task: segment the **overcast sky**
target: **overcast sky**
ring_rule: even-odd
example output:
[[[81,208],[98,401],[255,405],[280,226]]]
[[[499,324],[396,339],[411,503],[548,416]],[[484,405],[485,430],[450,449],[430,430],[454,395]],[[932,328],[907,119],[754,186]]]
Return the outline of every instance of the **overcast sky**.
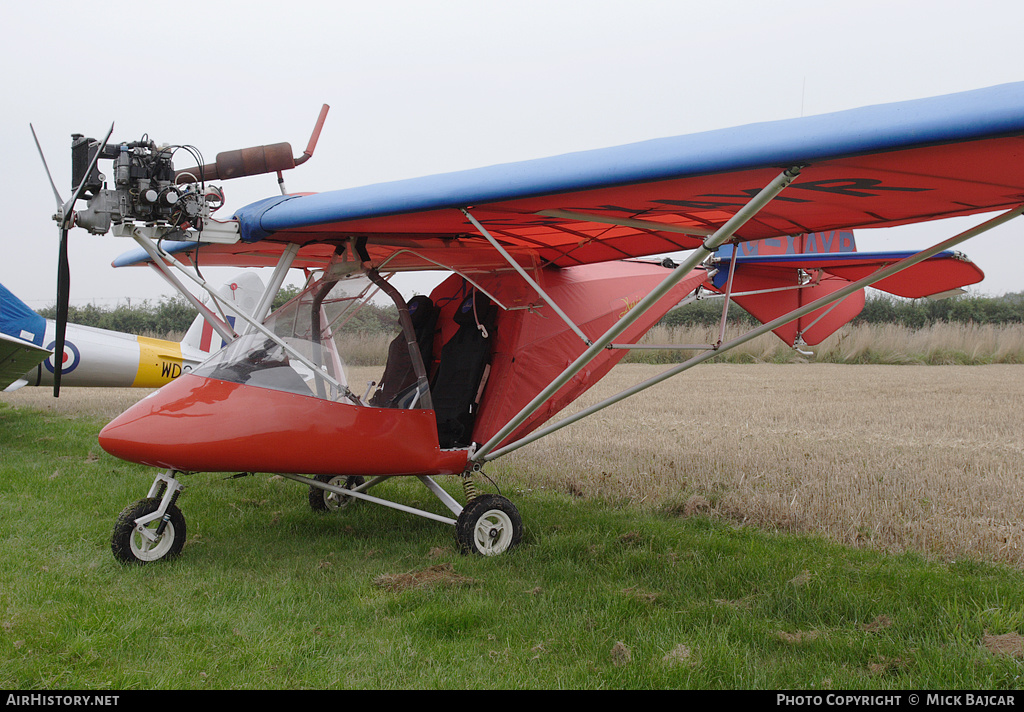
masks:
[[[286,141],[301,154],[322,103],[332,107],[313,160],[284,175],[289,191],[323,191],[752,123],[956,92],[1024,80],[1024,4],[1016,0],[815,1],[519,0],[240,1],[167,4],[117,0],[96,4],[44,0],[4,5],[5,40],[0,45],[4,156],[0,198],[4,218],[2,282],[36,309],[54,303],[57,244],[53,197],[29,130],[33,123],[62,196],[70,195],[70,134],[101,138],[115,121],[114,141],[137,140],[146,134],[158,143],[194,144],[210,162],[219,151]],[[72,302],[107,305],[169,295],[171,288],[148,269],[112,269],[109,262],[135,243],[78,229],[71,232]],[[994,294],[1024,290],[1024,222],[1010,224],[960,247],[988,274],[975,293]],[[982,220],[978,217],[891,230],[858,231],[860,249],[904,249],[932,244]],[[279,192],[274,175],[228,182],[226,212]],[[230,274],[211,270],[205,275],[214,283]]]

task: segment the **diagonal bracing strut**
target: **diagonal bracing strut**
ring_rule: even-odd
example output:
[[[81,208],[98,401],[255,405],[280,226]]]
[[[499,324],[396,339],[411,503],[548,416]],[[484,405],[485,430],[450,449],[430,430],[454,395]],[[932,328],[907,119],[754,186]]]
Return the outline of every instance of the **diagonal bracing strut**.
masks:
[[[937,254],[1024,214],[1024,203],[973,228],[958,234],[943,242],[921,251],[834,292],[762,325],[714,349],[710,349],[664,372],[603,401],[578,412],[497,450],[491,448],[474,458],[478,461],[490,461],[541,438],[640,392],[731,349],[803,316],[842,299],[857,291],[915,265]]]
[[[674,287],[702,262],[706,255],[699,248],[678,266],[657,286],[609,330],[592,344],[585,351],[486,443],[473,454],[471,461],[479,463],[492,459],[491,451],[580,371],[616,338],[659,301]],[[794,166],[782,172],[756,195],[712,235],[705,240],[702,249],[712,254],[741,227],[752,218],[796,179],[800,171],[800,166]]]

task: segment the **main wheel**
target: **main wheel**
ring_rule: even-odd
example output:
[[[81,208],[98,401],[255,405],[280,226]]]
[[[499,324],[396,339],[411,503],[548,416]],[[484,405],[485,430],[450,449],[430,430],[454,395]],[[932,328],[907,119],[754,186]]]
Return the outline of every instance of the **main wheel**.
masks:
[[[471,500],[462,511],[456,523],[456,538],[462,553],[473,553],[486,556],[500,554],[517,545],[522,537],[522,519],[517,509],[507,498],[497,495],[481,495]]]
[[[163,559],[170,559],[180,555],[186,539],[186,527],[185,520],[180,510],[173,504],[168,507],[166,514],[168,520],[162,534],[156,541],[152,542],[136,530],[135,520],[158,510],[161,500],[157,498],[147,498],[134,503],[123,510],[115,523],[111,543],[113,554],[119,560],[125,563],[146,563]],[[146,525],[147,530],[155,531],[162,520],[156,520]]]
[[[309,490],[309,505],[316,512],[332,512],[346,507],[353,502],[355,498],[321,489],[310,485]],[[321,482],[346,489],[354,489],[365,483],[364,477],[358,476],[328,475],[319,475],[314,478]]]

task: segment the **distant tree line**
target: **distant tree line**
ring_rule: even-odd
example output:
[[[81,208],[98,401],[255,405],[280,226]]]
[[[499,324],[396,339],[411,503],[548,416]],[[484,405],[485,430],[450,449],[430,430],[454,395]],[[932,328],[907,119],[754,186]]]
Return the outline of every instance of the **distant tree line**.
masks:
[[[1012,293],[997,297],[962,295],[943,300],[898,298],[881,292],[870,291],[861,314],[852,323],[893,324],[916,329],[939,323],[1011,324],[1024,322],[1024,292]],[[177,295],[154,302],[147,300],[134,304],[105,308],[94,305],[72,306],[69,310],[69,322],[129,333],[158,336],[184,333],[196,316],[194,308],[183,298]],[[721,322],[722,299],[703,299],[672,310],[659,323],[669,327],[712,326]],[[395,307],[367,304],[346,327],[346,332],[377,333],[392,330],[395,319]],[[754,323],[753,317],[733,303],[729,309],[730,322]],[[297,288],[285,288],[273,304],[276,309],[298,292]],[[56,307],[48,307],[39,312],[43,317],[54,318]]]
[[[172,334],[183,335],[197,315],[196,310],[182,296],[163,298],[157,303],[147,300],[132,304],[120,304],[112,308],[106,308],[91,304],[69,307],[68,320],[71,323],[133,334],[162,337]],[[51,319],[56,318],[56,306],[50,306],[38,311],[41,316]]]
[[[1024,322],[1024,292],[1012,293],[997,297],[962,295],[941,300],[919,299],[910,300],[898,298],[888,294],[875,292],[866,301],[865,307],[853,323],[893,323],[910,328],[919,328],[939,323],[1010,324]]]
[[[863,311],[850,323],[857,324],[893,324],[914,329],[940,323],[1009,324],[1024,322],[1024,292],[1012,293],[997,297],[961,295],[941,300],[900,298],[871,289],[867,295]],[[722,312],[722,299],[708,298],[672,310],[660,321],[661,325],[671,327],[710,326],[719,324]],[[729,306],[729,321],[735,323],[756,323],[753,317],[735,304]]]
[[[182,295],[166,296],[155,302],[149,300],[107,308],[91,304],[69,307],[68,321],[75,324],[100,328],[127,333],[162,338],[181,338],[198,315],[195,309]],[[357,314],[344,325],[342,331],[374,334],[393,331],[397,318],[397,309],[393,306],[381,306],[371,303],[363,306]],[[277,309],[298,293],[300,288],[288,286],[282,289],[273,302],[273,308]],[[44,318],[54,319],[56,315],[56,306],[49,306],[37,312]]]

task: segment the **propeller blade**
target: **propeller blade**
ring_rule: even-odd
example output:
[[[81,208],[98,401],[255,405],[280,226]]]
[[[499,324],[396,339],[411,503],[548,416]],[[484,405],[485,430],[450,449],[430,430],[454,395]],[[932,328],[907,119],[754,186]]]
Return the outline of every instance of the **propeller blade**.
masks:
[[[54,397],[59,397],[64,356],[64,350],[69,307],[70,279],[70,266],[68,256],[67,241],[68,229],[62,227],[60,237],[58,263],[56,316],[55,323],[55,345],[53,354],[54,376],[54,384],[53,393]]]
[[[113,122],[104,139],[99,144],[79,184],[67,201],[62,201],[59,192],[54,183],[37,137],[31,123],[30,127],[57,201],[60,238],[59,242],[55,336],[55,344],[53,357],[54,373],[53,396],[59,398],[70,296],[70,268],[67,243],[68,233],[74,222],[74,206],[81,196],[89,177],[97,163],[103,148],[113,133],[114,127]]]
[[[55,197],[58,209],[63,213],[63,208],[64,202],[54,182],[47,163],[42,149],[37,137],[36,133],[32,124],[30,122],[30,128],[38,151]]]

